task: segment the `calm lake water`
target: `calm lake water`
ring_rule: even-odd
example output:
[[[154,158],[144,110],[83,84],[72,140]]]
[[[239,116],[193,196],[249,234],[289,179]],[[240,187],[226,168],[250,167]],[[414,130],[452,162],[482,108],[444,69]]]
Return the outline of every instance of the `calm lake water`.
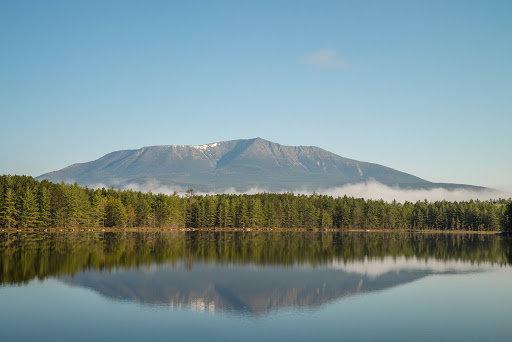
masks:
[[[225,341],[280,340],[461,341],[512,341],[512,240],[507,237],[484,235],[443,235],[364,233],[187,233],[0,234],[0,341],[135,341],[214,340]]]

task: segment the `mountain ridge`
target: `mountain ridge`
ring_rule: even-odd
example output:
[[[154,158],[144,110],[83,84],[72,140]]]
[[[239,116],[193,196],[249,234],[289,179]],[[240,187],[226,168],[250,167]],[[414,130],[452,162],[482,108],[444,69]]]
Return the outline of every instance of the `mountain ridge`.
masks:
[[[276,143],[257,137],[258,138],[230,140],[198,145],[156,145],[111,152],[93,161],[73,164],[62,169],[40,175],[37,179],[45,179],[56,182],[76,182],[82,185],[91,186],[100,184],[117,188],[123,188],[130,184],[143,184],[151,182],[183,189],[191,188],[198,191],[216,192],[228,189],[245,190],[252,188],[259,188],[271,191],[317,190],[363,182],[374,181],[390,186],[415,189],[428,189],[439,187],[450,189],[469,189],[476,190],[485,188],[471,185],[446,183],[434,183],[413,175],[381,165],[343,157],[316,146],[289,146]]]

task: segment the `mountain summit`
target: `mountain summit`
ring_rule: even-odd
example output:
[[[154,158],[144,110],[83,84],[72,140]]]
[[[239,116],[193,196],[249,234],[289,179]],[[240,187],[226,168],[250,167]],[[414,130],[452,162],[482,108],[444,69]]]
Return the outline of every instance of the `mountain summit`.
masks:
[[[373,180],[389,186],[395,186],[405,188],[479,188],[465,185],[433,183],[415,176],[381,165],[345,158],[315,146],[285,146],[260,138],[253,138],[218,142],[201,145],[173,145],[151,146],[133,150],[123,150],[110,153],[94,161],[74,164],[60,170],[41,175],[37,179],[45,179],[56,182],[76,182],[83,185],[102,185],[122,188],[131,185],[157,184],[163,186],[209,192],[223,191],[227,189],[245,190],[256,188],[272,191],[316,190]]]

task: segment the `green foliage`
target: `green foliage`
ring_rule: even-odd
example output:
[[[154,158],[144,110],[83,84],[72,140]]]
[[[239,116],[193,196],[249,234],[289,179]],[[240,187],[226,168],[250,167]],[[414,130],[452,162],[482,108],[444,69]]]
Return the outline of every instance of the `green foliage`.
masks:
[[[101,226],[105,226],[105,218],[106,214],[105,210],[106,204],[106,198],[101,194],[100,190],[93,192],[91,203],[91,225],[94,227]]]
[[[39,222],[39,226],[43,227],[47,227],[51,226],[51,197],[49,190],[44,186],[40,186],[37,196],[38,214]]]
[[[504,226],[505,230],[510,231],[512,231],[512,201],[508,202],[510,203],[507,203],[505,211],[505,217],[504,222],[505,220]]]
[[[255,197],[251,202],[250,207],[250,211],[249,215],[250,219],[250,226],[253,227],[262,227],[265,225],[264,220],[264,214],[262,206],[261,201],[258,197]]]
[[[441,201],[431,202],[424,201],[399,203],[344,197],[335,198],[316,194],[304,195],[266,193],[251,195],[196,195],[190,190],[186,196],[156,194],[108,189],[91,190],[74,184],[55,184],[45,181],[39,182],[28,176],[0,176],[0,225],[4,227],[138,227],[249,228],[253,227],[272,228],[340,229],[375,229],[504,230],[512,231],[512,201],[501,200],[454,202]]]
[[[27,188],[24,193],[22,198],[21,207],[19,218],[19,226],[22,228],[32,228],[36,227],[40,225],[40,221],[38,219],[38,213],[36,199],[31,189]]]
[[[156,221],[155,220],[154,212],[152,209],[150,200],[149,200],[142,195],[136,205],[135,214],[135,226],[140,226],[145,227],[154,226]]]
[[[104,223],[106,227],[125,227],[127,222],[127,213],[125,207],[119,198],[108,198],[105,207],[105,223]]]
[[[15,227],[17,223],[17,218],[16,220],[17,213],[14,196],[12,189],[7,188],[3,197],[0,214],[0,221],[1,225],[7,228]]]

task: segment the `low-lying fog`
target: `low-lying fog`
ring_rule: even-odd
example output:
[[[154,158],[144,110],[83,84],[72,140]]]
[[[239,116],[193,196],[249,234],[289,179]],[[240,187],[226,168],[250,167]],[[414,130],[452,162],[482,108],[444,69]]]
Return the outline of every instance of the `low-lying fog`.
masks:
[[[386,201],[391,201],[395,200],[401,202],[409,201],[414,202],[423,200],[434,201],[440,200],[459,201],[474,199],[486,200],[490,199],[507,198],[512,195],[508,192],[490,189],[484,190],[472,190],[460,189],[450,190],[441,188],[412,190],[388,186],[375,181],[361,183],[349,184],[338,187],[323,189],[318,189],[313,193],[328,195],[335,197],[345,196],[368,199],[382,199]],[[170,194],[176,193],[185,195],[186,189],[177,187],[163,185],[155,181],[142,184],[130,184],[123,187],[123,189],[129,189],[137,191]],[[234,188],[222,190],[214,193],[233,194],[253,194],[267,192],[271,192],[263,187],[256,187],[243,191],[238,191]],[[292,193],[299,194],[312,194],[313,191],[297,189]],[[284,190],[276,192],[282,193],[289,192]],[[93,187],[103,187],[100,184]],[[197,194],[205,194],[198,191]]]

